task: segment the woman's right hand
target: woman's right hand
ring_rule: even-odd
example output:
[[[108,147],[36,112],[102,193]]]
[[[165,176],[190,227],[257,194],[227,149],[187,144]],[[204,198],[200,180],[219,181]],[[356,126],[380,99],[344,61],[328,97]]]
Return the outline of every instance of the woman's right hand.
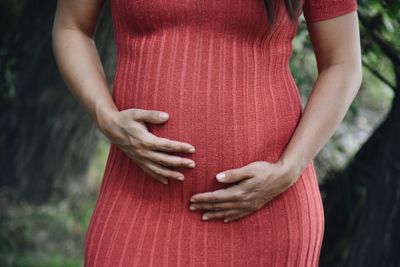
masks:
[[[195,162],[190,159],[168,154],[164,152],[179,152],[194,153],[194,147],[190,144],[156,136],[149,132],[145,122],[152,123],[163,123],[169,118],[167,113],[155,110],[149,110],[132,108],[120,111],[116,110],[104,110],[98,115],[97,124],[99,128],[108,139],[117,146],[143,170],[155,179],[167,185],[169,178],[183,180],[184,178],[183,173],[169,169],[168,166],[175,167],[187,167],[194,168]],[[164,113],[166,117],[161,117]]]

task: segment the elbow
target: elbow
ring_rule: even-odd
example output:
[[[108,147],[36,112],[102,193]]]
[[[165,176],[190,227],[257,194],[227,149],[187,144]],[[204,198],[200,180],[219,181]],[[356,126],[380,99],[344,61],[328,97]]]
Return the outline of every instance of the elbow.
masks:
[[[60,32],[61,34],[62,29],[62,25],[57,17],[55,17],[51,30],[51,40],[53,51],[56,49],[56,46],[61,35]]]
[[[357,93],[361,87],[363,79],[363,71],[362,64],[361,60],[359,61],[344,63],[343,66],[343,74],[345,77],[345,79],[349,85],[353,88],[354,88],[355,93]]]
[[[320,74],[326,71],[333,70],[338,71],[339,75],[343,77],[346,81],[350,81],[358,90],[361,87],[363,79],[363,72],[362,63],[361,59],[359,60],[351,60],[339,62],[332,63],[318,69],[319,74]]]
[[[351,65],[351,69],[350,73],[351,73],[357,88],[358,89],[361,87],[363,79],[363,74],[362,61],[360,60],[352,64]]]
[[[53,53],[56,53],[56,48],[58,33],[58,26],[57,28],[54,24],[51,31],[51,42]]]
[[[357,95],[361,87],[363,79],[362,63],[361,60],[355,62],[346,64],[345,68],[344,69],[344,76],[345,74],[347,76],[346,80],[348,84],[352,89],[351,91],[353,92],[354,96]]]
[[[57,52],[59,51],[59,47],[62,42],[61,40],[60,42],[61,35],[62,37],[61,31],[59,26],[55,25],[52,27],[51,34],[51,45],[53,53],[57,58]]]

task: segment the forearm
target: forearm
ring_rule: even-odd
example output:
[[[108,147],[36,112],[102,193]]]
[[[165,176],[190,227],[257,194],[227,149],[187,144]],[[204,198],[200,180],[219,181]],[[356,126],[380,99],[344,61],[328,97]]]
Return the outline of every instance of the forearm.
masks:
[[[310,95],[299,123],[289,143],[281,157],[281,161],[287,166],[298,168],[302,171],[328,141],[335,131],[337,127],[343,119],[348,109],[355,97],[360,87],[362,77],[360,65],[343,64],[345,63],[331,66],[320,72]]]
[[[88,113],[97,124],[99,123],[99,116],[100,112],[106,109],[117,110],[109,90],[105,74],[93,39],[84,33],[76,29],[65,28],[56,26],[53,30],[53,48],[56,60],[61,74],[65,82],[72,94]]]

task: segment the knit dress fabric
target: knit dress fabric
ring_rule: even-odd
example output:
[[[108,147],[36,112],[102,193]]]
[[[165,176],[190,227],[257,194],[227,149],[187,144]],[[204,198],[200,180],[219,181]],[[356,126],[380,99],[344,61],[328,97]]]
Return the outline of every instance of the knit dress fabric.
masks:
[[[135,108],[165,111],[169,113],[169,120],[161,124],[148,124],[148,130],[157,136],[192,144],[197,150],[193,153],[172,153],[195,160],[196,168],[169,167],[184,173],[185,181],[170,179],[168,186],[160,183],[147,174],[114,144],[111,144],[100,190],[85,239],[85,266],[282,266],[318,266],[324,231],[324,213],[313,160],[309,163],[294,185],[254,212],[237,220],[225,224],[221,219],[203,221],[200,216],[207,211],[189,211],[190,197],[196,193],[209,192],[231,186],[217,181],[215,175],[222,171],[244,166],[255,161],[277,162],[284,151],[302,115],[302,101],[288,64],[292,54],[292,41],[297,31],[299,21],[291,21],[286,13],[285,0],[274,1],[275,27],[270,27],[264,0],[110,0],[116,47],[118,52],[113,92],[112,96],[119,110]],[[356,0],[301,0],[304,17],[307,24],[333,18],[358,10]]]

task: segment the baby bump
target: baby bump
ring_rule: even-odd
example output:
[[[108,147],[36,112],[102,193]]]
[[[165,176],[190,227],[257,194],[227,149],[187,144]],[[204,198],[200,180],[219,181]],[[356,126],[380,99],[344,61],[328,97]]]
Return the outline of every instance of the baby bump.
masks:
[[[113,97],[117,106],[121,110],[129,108],[136,108],[169,112],[169,118],[166,122],[159,124],[148,124],[148,130],[157,136],[192,144],[197,151],[192,154],[174,153],[194,160],[197,166],[193,169],[187,168],[176,168],[186,176],[194,178],[193,189],[197,186],[213,187],[218,185],[214,177],[218,172],[228,169],[237,168],[257,160],[277,161],[288,143],[297,125],[302,113],[300,98],[296,86],[290,77],[279,77],[263,75],[261,71],[253,72],[248,71],[244,78],[238,75],[234,76],[227,75],[233,71],[233,67],[216,68],[211,72],[206,72],[200,66],[188,64],[184,75],[173,66],[168,68],[167,75],[157,75],[158,67],[152,65],[148,68],[138,69],[133,74],[137,75],[136,80],[132,77],[128,77],[122,72],[117,72]],[[283,67],[280,73],[284,75],[289,72]],[[237,68],[237,73],[241,73],[241,69]],[[146,76],[150,79],[139,79]]]
[[[192,144],[196,149],[195,153],[173,153],[173,154],[193,159],[196,164],[195,169],[185,168],[175,168],[183,173],[184,175],[207,181],[207,187],[220,187],[214,178],[217,173],[224,170],[241,167],[254,161],[263,160],[271,162],[277,161],[284,150],[296,126],[301,113],[297,111],[293,112],[297,107],[290,107],[290,102],[278,105],[261,98],[255,98],[248,100],[239,98],[235,99],[227,95],[223,97],[211,94],[198,96],[194,99],[185,95],[180,98],[175,96],[174,101],[168,103],[160,101],[158,105],[148,105],[147,108],[169,112],[170,118],[163,124],[148,124],[149,131],[160,137]],[[280,100],[275,97],[275,101]]]

